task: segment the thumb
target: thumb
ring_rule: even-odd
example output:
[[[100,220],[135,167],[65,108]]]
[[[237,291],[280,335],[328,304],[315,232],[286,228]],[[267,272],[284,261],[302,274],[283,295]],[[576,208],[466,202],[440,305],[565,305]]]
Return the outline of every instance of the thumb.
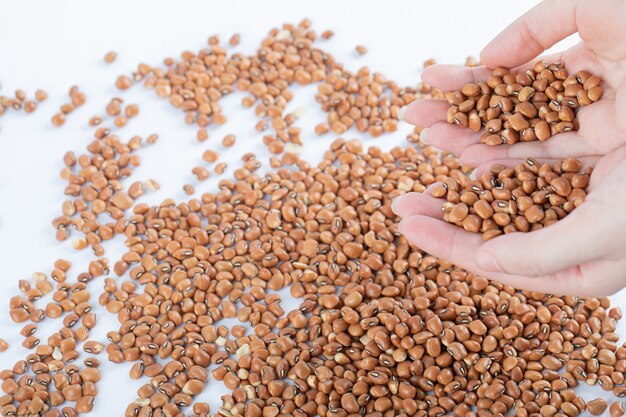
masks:
[[[480,56],[482,64],[492,67],[500,66],[515,67],[530,61],[561,40],[577,31],[576,22],[576,10],[579,0],[544,0],[510,25],[490,42],[482,51]]]
[[[568,269],[602,257],[609,251],[609,239],[605,238],[614,233],[614,224],[598,215],[601,211],[597,209],[597,204],[591,201],[587,201],[567,217],[555,224],[543,229],[528,233],[514,233],[499,237],[482,244],[475,256],[475,261],[480,268],[486,271],[533,277],[544,276]]]

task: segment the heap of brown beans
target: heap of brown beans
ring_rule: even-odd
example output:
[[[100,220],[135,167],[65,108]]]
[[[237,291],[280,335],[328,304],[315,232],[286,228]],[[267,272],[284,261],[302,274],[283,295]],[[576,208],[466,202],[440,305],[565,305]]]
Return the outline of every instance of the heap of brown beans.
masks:
[[[96,384],[101,377],[97,367],[100,363],[94,358],[86,359],[83,367],[65,362],[61,348],[47,345],[37,349],[37,353],[28,355],[26,359],[16,363],[11,370],[5,370],[0,373],[2,381],[2,390],[7,394],[0,398],[0,413],[4,416],[33,416],[44,415],[52,417],[75,417],[79,414],[86,413],[92,410],[95,396],[97,392]],[[72,339],[64,339],[58,342],[63,347],[71,345],[67,341]]]
[[[445,94],[450,106],[447,115],[448,123],[471,129],[476,132],[485,128],[479,142],[489,145],[511,144],[538,140],[545,141],[558,133],[578,130],[577,109],[597,101],[601,98],[603,91],[600,78],[584,70],[570,76],[562,63],[548,63],[540,61],[524,72],[514,73],[504,67],[496,68],[486,82],[466,84],[460,91],[449,92]]]
[[[626,347],[619,347],[615,326],[622,312],[609,308],[609,299],[585,299],[521,292],[477,276],[411,247],[397,231],[397,220],[390,209],[392,198],[405,192],[422,191],[436,180],[464,177],[454,158],[443,164],[433,149],[396,148],[387,154],[373,147],[365,152],[357,141],[336,141],[317,168],[299,160],[300,171],[281,169],[278,173],[220,182],[221,191],[183,204],[168,200],[157,207],[135,206],[132,221],[138,233],[127,238],[129,250],[115,268],[121,275],[129,268],[133,292],[121,291],[112,282],[101,302],[120,319],[120,331],[109,333],[108,358],[114,362],[135,361],[130,377],[148,376],[149,381],[138,390],[139,399],[128,406],[125,415],[178,415],[190,406],[196,415],[208,415],[208,404],[195,402],[194,397],[216,378],[233,392],[223,398],[215,416],[439,416],[450,412],[460,416],[504,415],[515,407],[517,415],[576,416],[588,407],[574,389],[581,381],[625,396]],[[302,303],[298,309],[285,313],[275,292],[287,286]],[[243,326],[226,327],[219,322],[230,317],[252,326],[252,333]],[[590,403],[590,412],[607,407],[599,398]],[[205,369],[211,365],[219,365],[209,376]]]
[[[190,379],[179,374],[184,369],[202,369],[211,364],[223,365],[211,375],[223,381],[228,388],[235,389],[241,384],[250,392],[255,377],[245,373],[256,370],[256,347],[271,342],[274,333],[293,324],[305,335],[306,318],[298,309],[286,317],[278,296],[267,293],[291,285],[293,296],[307,298],[306,293],[315,294],[319,285],[325,286],[320,292],[330,291],[358,270],[371,274],[384,265],[383,253],[393,257],[396,234],[384,229],[397,230],[390,207],[391,197],[409,191],[423,191],[425,186],[459,171],[456,159],[446,159],[445,166],[433,148],[425,150],[423,157],[415,148],[395,149],[389,154],[372,147],[366,154],[358,141],[334,143],[324,162],[313,168],[303,161],[296,161],[300,171],[281,169],[275,174],[245,176],[235,183],[223,180],[219,194],[205,193],[201,199],[181,204],[168,200],[158,207],[136,206],[130,220],[136,227],[136,235],[128,236],[127,245],[131,249],[113,269],[120,275],[130,268],[130,277],[144,289],[141,293],[120,292],[112,280],[107,292],[111,296],[101,299],[108,311],[118,314],[121,324],[120,331],[108,333],[112,344],[107,347],[109,358],[115,362],[137,360],[130,377],[150,376],[152,382],[138,392],[140,399],[129,406],[127,415],[144,412],[175,415],[197,395],[208,381],[204,372]],[[218,325],[221,318],[236,318],[252,327],[255,333],[247,335],[244,326],[229,328]],[[234,356],[250,361],[251,369],[230,372]],[[407,254],[408,244],[402,237],[401,251]],[[371,221],[375,223],[371,231],[360,229]],[[317,262],[327,279],[319,276]],[[268,373],[261,381],[276,379]],[[203,227],[205,215],[210,224]],[[286,373],[292,365],[283,364]],[[232,397],[240,398],[239,390]]]
[[[507,168],[501,165],[494,165],[477,180],[471,180],[466,177],[459,180],[451,178],[433,187],[430,194],[434,197],[447,199],[443,206],[445,221],[455,224],[471,232],[482,233],[485,241],[505,233],[534,231],[550,225],[564,217],[584,202],[591,169],[581,172],[583,166],[579,160],[571,158],[551,164],[547,163],[542,164],[530,158],[513,168]]]

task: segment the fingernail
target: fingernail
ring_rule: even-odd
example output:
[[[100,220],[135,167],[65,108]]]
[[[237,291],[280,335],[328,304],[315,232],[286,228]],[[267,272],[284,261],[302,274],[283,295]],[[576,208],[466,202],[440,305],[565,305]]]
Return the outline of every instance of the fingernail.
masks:
[[[407,106],[402,106],[398,111],[398,119],[401,121],[406,121],[405,116],[407,110]]]
[[[419,135],[419,138],[422,143],[427,144],[428,144],[427,137],[427,135],[429,128],[426,128],[422,129]]]
[[[501,268],[496,260],[492,255],[485,252],[478,251],[475,257],[475,260],[478,266],[482,269],[486,271],[493,272],[501,270]]]
[[[408,219],[403,219],[398,225],[398,231],[402,234],[404,235],[405,233],[406,224]]]
[[[398,211],[397,210],[398,204],[399,204],[401,199],[405,197],[405,195],[401,195],[393,199],[391,207],[394,214],[399,215]]]
[[[477,178],[476,175],[476,171],[475,169],[471,169],[473,170],[469,171],[467,175],[468,175],[469,179],[474,180],[478,179]]]
[[[431,192],[433,188],[439,184],[442,184],[439,182],[435,182],[426,187],[424,191],[423,192],[424,195],[431,195]]]

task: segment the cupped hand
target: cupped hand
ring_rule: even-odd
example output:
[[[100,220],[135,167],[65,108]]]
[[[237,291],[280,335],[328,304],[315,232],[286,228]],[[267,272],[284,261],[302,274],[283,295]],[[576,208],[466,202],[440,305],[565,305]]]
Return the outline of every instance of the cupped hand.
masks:
[[[544,142],[521,142],[511,145],[490,146],[478,143],[481,133],[446,123],[448,103],[444,100],[431,99],[414,102],[402,112],[404,120],[421,127],[429,128],[421,134],[423,140],[441,149],[459,154],[462,163],[469,166],[477,166],[487,162],[532,157],[538,159],[576,157],[600,157],[626,144],[626,31],[623,26],[626,19],[626,2],[619,0],[545,0],[513,23],[484,48],[481,54],[482,66],[473,68],[448,65],[435,65],[425,69],[422,76],[425,82],[444,91],[458,90],[466,84],[486,81],[491,73],[490,68],[501,66],[522,70],[533,65],[539,55],[559,41],[572,34],[577,32],[582,40],[579,44],[561,53],[544,58],[546,62],[563,62],[570,75],[584,69],[603,79],[604,94],[601,100],[579,110],[577,115],[580,125],[579,131],[559,134]]]
[[[511,233],[483,242],[481,234],[469,232],[458,226],[444,222],[442,208],[443,200],[430,196],[427,189],[424,194],[412,193],[396,198],[393,203],[393,211],[402,218],[399,229],[409,240],[422,250],[445,259],[465,269],[519,289],[562,295],[605,296],[613,293],[626,286],[626,145],[596,161],[589,159],[585,164],[596,164],[590,179],[589,192],[583,204],[563,219],[551,226],[528,233]],[[486,163],[478,168],[479,173],[488,169]]]
[[[595,166],[585,202],[568,216],[552,226],[534,232],[505,234],[484,243],[480,234],[472,233],[442,220],[442,201],[429,195],[428,190],[423,194],[412,193],[398,198],[392,206],[401,218],[400,231],[418,247],[468,270],[517,288],[548,293],[591,296],[604,296],[615,292],[626,286],[626,114],[626,31],[622,30],[626,17],[626,2],[618,0],[545,0],[513,23],[490,43],[481,54],[482,67],[466,67],[438,65],[427,68],[423,74],[424,81],[445,91],[457,90],[467,83],[485,81],[491,73],[490,68],[501,66],[522,70],[533,65],[539,55],[562,39],[577,32],[582,40],[579,44],[562,53],[542,58],[548,62],[563,62],[569,73],[586,70],[603,78],[604,95],[601,100],[578,110],[579,131],[557,134],[545,142],[519,142],[512,145],[490,146],[479,143],[480,133],[448,124],[446,118],[448,103],[444,100],[424,100],[413,103],[401,112],[406,121],[428,129],[422,135],[426,142],[442,149],[459,154],[462,163],[475,167],[477,176],[497,163],[512,167],[530,157],[546,162],[573,157],[581,159],[586,166]]]

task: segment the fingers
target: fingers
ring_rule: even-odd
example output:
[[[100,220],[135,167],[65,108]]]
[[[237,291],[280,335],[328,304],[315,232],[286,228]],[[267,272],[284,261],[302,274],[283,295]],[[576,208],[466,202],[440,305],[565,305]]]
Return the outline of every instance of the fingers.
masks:
[[[505,235],[484,243],[476,253],[476,264],[482,269],[489,272],[534,277],[540,277],[566,270],[599,258],[610,251],[608,239],[602,238],[611,235],[611,221],[605,221],[595,214],[597,210],[593,201],[588,201],[568,216],[555,224],[543,229],[528,233],[514,233]]]
[[[491,276],[491,279],[512,287],[521,290],[561,295],[579,295],[582,290],[581,286],[581,274],[579,269],[572,269],[563,274],[554,274],[550,276],[538,277],[531,278],[524,276],[503,274],[499,273]],[[491,274],[487,273],[487,277]]]
[[[402,110],[399,115],[400,119],[420,127],[428,127],[439,121],[445,121],[449,105],[446,100],[430,99],[425,99],[412,102]]]
[[[626,78],[620,84],[616,94],[615,101],[615,114],[625,114],[626,110]],[[620,117],[617,122],[623,130],[626,130],[626,120]]]
[[[481,268],[477,261],[481,263],[485,262],[479,254],[484,246],[499,246],[506,249],[508,244],[501,241],[506,237],[527,237],[540,232],[522,234],[518,233],[502,236],[485,243],[479,234],[467,232],[461,228],[427,216],[417,215],[401,220],[399,230],[411,242],[423,251],[447,260],[455,265],[474,273],[521,290],[534,291],[550,294],[589,296],[606,296],[621,289],[625,281],[623,273],[626,267],[626,261],[595,261],[583,265],[577,264],[559,271],[543,275],[529,276],[527,268],[532,263],[537,251],[530,251],[531,246],[522,246],[507,256],[525,266],[520,273],[513,274],[500,271],[488,271]],[[595,282],[591,277],[603,277],[602,283]],[[570,248],[562,246],[557,255],[561,254]],[[562,239],[567,240],[569,235],[565,234]],[[554,248],[550,248],[553,255]]]
[[[530,278],[526,276],[508,274],[501,272],[490,272],[482,269],[476,264],[475,255],[483,242],[480,234],[468,232],[456,226],[425,216],[418,215],[407,218],[400,223],[399,230],[409,241],[422,250],[428,253],[447,260],[455,265],[484,277],[495,280],[519,289],[552,293],[572,293],[579,288],[575,287],[570,278],[555,275],[550,277],[536,278]],[[514,256],[520,258],[526,258],[519,253]],[[493,240],[493,242],[499,241],[500,237]]]
[[[491,74],[492,71],[487,68],[482,66],[476,67],[468,67],[455,65],[437,64],[424,69],[421,76],[422,80],[428,84],[444,91],[449,91],[461,89],[466,83],[475,83],[487,80]]]
[[[501,275],[493,279],[518,289],[558,295],[572,295],[588,297],[603,297],[611,295],[624,288],[624,277],[623,272],[626,268],[626,261],[598,261],[589,263],[543,277],[533,278],[509,275]],[[596,277],[604,278],[599,283]]]
[[[440,121],[432,125],[426,132],[422,131],[420,137],[423,141],[436,147],[452,153],[459,154],[470,145],[477,144],[481,135],[481,132],[475,132],[470,129],[462,128],[458,126],[449,124],[445,121]]]
[[[482,51],[480,57],[483,64],[489,67],[503,66],[508,67],[515,67],[523,64],[533,59],[558,42],[577,31],[576,22],[576,10],[579,0],[545,0],[516,20],[490,42]],[[558,19],[553,18],[558,15]]]
[[[570,157],[582,157],[596,154],[596,149],[588,143],[576,132],[567,132],[558,134],[546,141],[520,142],[509,146],[505,145],[493,146],[482,144],[474,144],[466,147],[460,155],[460,160],[463,164],[476,167],[486,162],[495,160],[512,159],[525,159],[529,157],[541,160],[546,159],[560,159]]]
[[[446,118],[447,112],[449,105],[445,100],[427,99],[413,102],[406,107],[400,114],[401,119],[417,126],[428,128],[421,132],[420,137],[423,141],[428,143],[440,149],[455,153],[459,153],[470,145],[478,143],[480,134],[471,130],[447,123]]]
[[[624,272],[626,269],[626,259],[619,261],[605,261],[593,262],[582,266],[580,269],[583,279],[576,280],[573,284],[572,290],[569,294],[592,297],[603,297],[611,295],[619,291],[624,288]],[[602,281],[598,282],[595,277],[603,277]]]
[[[576,116],[580,125],[578,132],[579,136],[585,138],[593,149],[597,150],[596,154],[606,154],[614,150],[625,143],[623,131],[620,126],[622,117],[618,117],[616,97],[611,99],[610,94],[605,95],[597,102],[579,109]],[[610,93],[615,95],[615,92]]]
[[[411,242],[419,248],[424,251],[447,260],[459,266],[477,273],[483,272],[477,266],[474,260],[474,255],[482,243],[482,238],[480,234],[468,232],[459,227],[428,216],[420,215],[416,215],[404,219],[400,222],[399,227],[400,232]]]
[[[395,198],[392,203],[392,209],[395,214],[403,218],[418,215],[422,215],[440,219],[443,217],[442,206],[443,200],[435,198],[431,196],[420,193],[408,193]]]
[[[592,296],[603,296],[617,291],[622,287],[621,280],[625,266],[623,261],[610,262],[607,267],[604,263],[593,262],[582,266],[574,266],[558,272],[536,277],[529,277],[525,271],[521,274],[510,274],[503,272],[492,272],[484,270],[476,263],[475,255],[483,243],[482,238],[479,234],[467,232],[461,228],[427,216],[418,215],[405,218],[399,225],[400,232],[413,244],[425,252],[444,259],[466,270],[521,290],[536,291],[550,294]],[[522,251],[513,253],[513,257],[523,261],[529,259],[535,252],[529,253],[525,246]],[[589,278],[598,276],[609,278],[605,285],[600,285]],[[506,245],[501,243],[504,237],[523,234],[519,233],[499,237],[487,243]]]

